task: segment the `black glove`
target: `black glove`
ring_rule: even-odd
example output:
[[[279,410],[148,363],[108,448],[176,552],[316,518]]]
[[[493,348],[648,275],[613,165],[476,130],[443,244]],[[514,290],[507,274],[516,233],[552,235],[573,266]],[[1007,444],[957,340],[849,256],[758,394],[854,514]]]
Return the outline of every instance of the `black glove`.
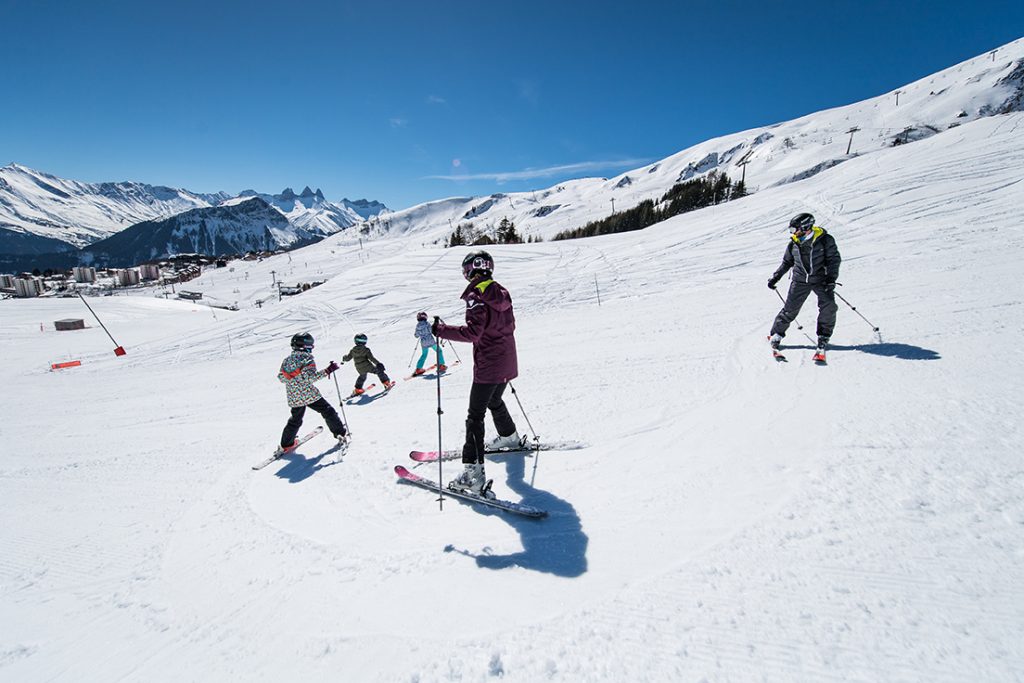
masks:
[[[383,363],[379,362],[378,361],[376,368],[378,373],[382,373],[385,372],[385,367]]]
[[[433,322],[431,326],[431,332],[436,338],[438,331],[438,329],[441,323],[439,317],[435,315]]]
[[[778,278],[774,277],[768,279],[767,285],[769,289],[776,289],[776,286],[778,282]]]
[[[339,365],[332,360],[329,364],[325,369],[325,373],[329,376],[334,372],[339,369]]]
[[[833,282],[826,282],[824,288],[827,293],[834,293],[836,286],[836,282],[832,281]]]

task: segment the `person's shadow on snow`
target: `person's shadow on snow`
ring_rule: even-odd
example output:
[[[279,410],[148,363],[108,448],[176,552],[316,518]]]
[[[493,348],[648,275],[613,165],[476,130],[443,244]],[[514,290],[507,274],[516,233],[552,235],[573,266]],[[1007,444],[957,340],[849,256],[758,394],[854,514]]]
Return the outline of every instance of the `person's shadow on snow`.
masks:
[[[827,347],[829,352],[838,351],[858,351],[869,354],[906,360],[936,360],[941,359],[941,355],[936,351],[913,345],[900,343],[870,343],[857,345],[837,345],[831,344]],[[816,347],[809,345],[791,345],[782,348],[805,349],[813,349]]]
[[[276,476],[287,480],[291,483],[299,483],[310,477],[319,470],[343,462],[342,458],[335,455],[341,446],[336,445],[310,460],[298,453],[292,452],[282,456],[281,460],[287,460],[287,464],[276,472]]]
[[[587,571],[587,557],[588,537],[584,532],[578,515],[571,504],[550,493],[533,487],[525,482],[525,455],[520,453],[489,456],[493,463],[506,463],[506,483],[510,489],[521,497],[523,503],[546,510],[549,516],[539,519],[529,518],[479,505],[471,506],[482,514],[496,515],[515,529],[520,534],[523,550],[514,554],[494,555],[486,548],[480,553],[455,548],[452,544],[445,548],[445,552],[456,552],[475,559],[478,567],[496,570],[517,567],[567,577],[579,577]],[[499,497],[506,497],[498,490]]]

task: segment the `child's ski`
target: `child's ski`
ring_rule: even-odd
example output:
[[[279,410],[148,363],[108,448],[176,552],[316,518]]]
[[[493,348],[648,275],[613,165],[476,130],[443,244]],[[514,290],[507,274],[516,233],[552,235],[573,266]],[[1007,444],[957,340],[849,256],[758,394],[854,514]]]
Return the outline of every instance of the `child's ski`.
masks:
[[[263,461],[252,466],[252,470],[258,470],[267,466],[285,454],[293,451],[301,445],[318,435],[323,431],[323,427],[317,427],[316,429],[296,440],[292,446],[286,449],[278,448],[273,455]]]
[[[397,464],[394,469],[400,480],[437,493],[442,493],[447,496],[485,505],[521,515],[538,518],[547,516],[547,511],[532,506],[483,496],[467,492],[443,489],[435,482],[411,472],[403,466]]]
[[[424,373],[414,373],[404,378],[405,381],[417,378],[423,376],[427,373],[437,368],[436,364],[424,368]],[[456,362],[443,366],[446,368],[440,373],[443,375],[448,374],[453,371],[454,368],[459,365],[461,361],[454,361]],[[432,380],[436,379],[436,375],[428,379]]]
[[[816,351],[812,359],[816,364],[821,365],[827,365],[825,350],[819,347]]]
[[[344,399],[346,400],[357,398],[366,394],[370,390],[376,387],[376,382],[363,388],[363,393],[356,393],[354,392]]]
[[[404,378],[405,381],[411,380],[424,374],[436,368],[436,364],[434,364],[422,369],[425,371],[422,373],[414,373]]]

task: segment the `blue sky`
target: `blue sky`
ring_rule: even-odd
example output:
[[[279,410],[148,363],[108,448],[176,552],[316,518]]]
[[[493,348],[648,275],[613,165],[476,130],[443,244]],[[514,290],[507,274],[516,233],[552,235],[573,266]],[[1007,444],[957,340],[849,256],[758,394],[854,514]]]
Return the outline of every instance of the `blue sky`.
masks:
[[[89,181],[135,180],[207,192],[320,187],[329,199],[368,197],[398,208],[437,198],[546,187],[572,177],[609,176],[671,154],[703,140],[874,96],[1024,36],[1024,2],[649,2],[365,2],[308,2],[293,6],[259,2],[64,2],[0,0],[0,165],[12,161],[65,177]]]

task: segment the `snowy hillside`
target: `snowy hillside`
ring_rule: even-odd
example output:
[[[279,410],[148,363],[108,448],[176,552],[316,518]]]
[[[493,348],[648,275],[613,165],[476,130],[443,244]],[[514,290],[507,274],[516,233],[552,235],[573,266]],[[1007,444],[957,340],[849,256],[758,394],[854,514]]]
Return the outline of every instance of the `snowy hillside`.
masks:
[[[0,169],[0,238],[12,233],[55,240],[79,247],[95,242],[136,223],[169,216],[194,208],[209,206],[228,198],[227,194],[199,194],[183,190],[132,182],[106,183],[88,183],[64,179],[12,163]],[[46,253],[43,249],[26,253]]]
[[[188,284],[210,298],[241,301],[238,313],[146,296],[96,298],[90,303],[127,354],[123,358],[79,301],[2,300],[0,383],[11,393],[0,426],[0,495],[9,521],[0,528],[0,679],[16,681],[202,680],[507,681],[1020,681],[1024,676],[1024,496],[1022,377],[1024,214],[1024,112],[974,118],[912,144],[884,143],[800,181],[779,182],[818,155],[756,181],[756,195],[673,218],[646,230],[591,239],[495,247],[496,277],[514,296],[521,375],[513,384],[532,425],[544,440],[580,439],[587,449],[489,458],[487,469],[498,495],[545,508],[547,519],[527,520],[447,500],[397,482],[392,470],[412,448],[435,448],[440,418],[445,448],[461,442],[472,372],[469,346],[446,349],[463,360],[440,384],[422,379],[403,381],[389,395],[344,406],[355,441],[340,460],[324,435],[261,472],[249,468],[273,447],[289,414],[277,372],[292,333],[312,332],[320,365],[340,359],[360,331],[394,377],[408,375],[416,311],[461,319],[461,250],[432,247],[428,241],[481,200],[445,200],[392,216],[390,235],[364,244],[344,232],[288,254],[209,272]],[[781,259],[791,215],[810,210],[835,237],[843,256],[840,291],[881,333],[842,303],[828,367],[813,366],[809,340],[793,326],[786,365],[772,361],[764,338],[781,302],[764,284]],[[565,183],[573,217],[601,216],[613,180]],[[296,297],[271,298],[273,279],[318,276],[329,281]],[[334,405],[355,379],[349,363],[319,388]],[[85,316],[88,330],[54,333],[53,320]],[[658,167],[672,180],[694,159],[681,157]],[[530,429],[514,397],[506,396],[521,432]],[[81,360],[81,367],[50,373],[50,362]],[[815,310],[810,302],[797,321],[812,329]],[[309,411],[302,431],[323,423]],[[436,478],[437,464],[414,469]]]
[[[451,225],[470,222],[479,228],[492,229],[505,217],[514,222],[521,234],[548,239],[560,231],[581,227],[586,223],[632,207],[647,199],[657,200],[675,184],[712,171],[727,173],[732,180],[744,178],[749,191],[760,191],[804,179],[852,159],[930,137],[992,114],[1024,110],[1024,38],[893,91],[859,103],[807,115],[799,119],[711,139],[653,164],[608,179],[596,178],[571,181],[543,190],[492,195],[488,197],[453,198],[412,207],[389,215],[390,230],[401,233],[414,230],[437,240],[451,233]]]

